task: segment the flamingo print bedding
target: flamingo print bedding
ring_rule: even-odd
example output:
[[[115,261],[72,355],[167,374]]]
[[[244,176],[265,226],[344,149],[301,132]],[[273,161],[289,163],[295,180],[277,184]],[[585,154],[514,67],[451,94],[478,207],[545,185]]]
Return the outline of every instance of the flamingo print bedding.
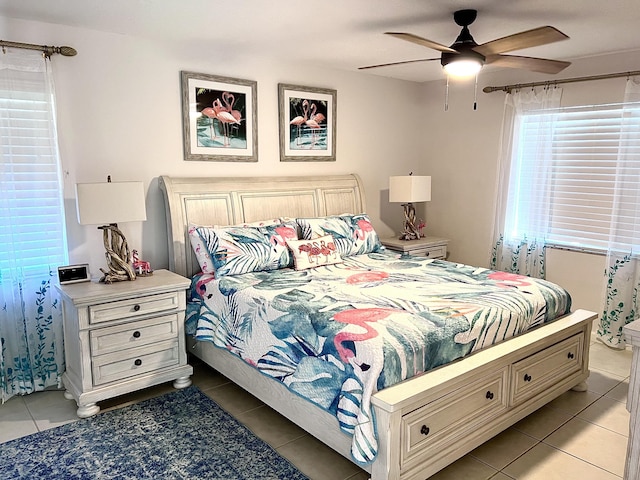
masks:
[[[437,260],[382,252],[348,257],[342,263],[299,271],[289,268],[216,278],[207,273],[193,277],[187,312],[187,332],[202,341],[208,341],[233,353],[298,394],[335,415],[342,431],[353,436],[351,454],[361,464],[372,462],[377,452],[375,421],[370,401],[375,392],[541,325],[569,312],[572,299],[564,289],[547,281]]]

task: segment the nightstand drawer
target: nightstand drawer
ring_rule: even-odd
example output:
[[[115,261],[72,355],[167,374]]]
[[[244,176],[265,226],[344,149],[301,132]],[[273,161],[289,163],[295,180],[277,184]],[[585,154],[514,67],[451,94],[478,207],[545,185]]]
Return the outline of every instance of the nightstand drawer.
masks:
[[[420,252],[424,255],[429,258],[438,259],[442,259],[446,258],[447,248],[446,244],[441,246],[429,248],[426,248],[424,252]]]
[[[145,296],[107,303],[92,305],[89,308],[89,323],[94,324],[145,315],[153,313],[171,310],[176,310],[180,307],[179,297],[177,292],[171,292],[169,293]]]
[[[150,344],[162,341],[176,339],[178,336],[178,314],[173,314],[109,327],[100,328],[90,331],[91,355],[94,356]]]
[[[175,365],[179,364],[179,345],[177,340],[162,342],[156,344],[125,350],[92,358],[93,385],[98,385],[121,380]]]

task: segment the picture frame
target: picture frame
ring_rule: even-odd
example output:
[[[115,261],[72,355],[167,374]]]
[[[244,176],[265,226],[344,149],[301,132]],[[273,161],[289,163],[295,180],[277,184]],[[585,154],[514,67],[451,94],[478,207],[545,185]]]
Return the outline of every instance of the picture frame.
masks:
[[[254,81],[185,71],[181,71],[181,80],[183,128],[184,161],[253,162],[258,162],[257,145],[257,82]]]
[[[336,161],[336,130],[337,90],[286,84],[278,84],[280,162],[321,161]]]

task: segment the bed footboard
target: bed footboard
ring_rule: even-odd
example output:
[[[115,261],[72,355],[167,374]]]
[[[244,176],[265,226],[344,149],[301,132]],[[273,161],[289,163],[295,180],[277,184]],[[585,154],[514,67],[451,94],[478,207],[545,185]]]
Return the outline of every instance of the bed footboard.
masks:
[[[407,480],[424,479],[440,470],[539,408],[587,379],[591,325],[597,314],[583,310],[577,310],[561,319],[431,372],[378,392],[372,399],[375,406],[380,449],[372,470],[372,480],[398,479]]]
[[[373,398],[380,451],[374,463],[363,468],[369,472],[372,480],[419,480],[432,475],[560,395],[585,381],[589,374],[588,365],[591,325],[597,314],[584,310],[577,310],[561,319],[445,366],[376,393]],[[190,352],[345,457],[350,459],[351,437],[340,431],[335,417],[290,391],[280,383],[264,375],[235,356],[208,343],[190,341]]]

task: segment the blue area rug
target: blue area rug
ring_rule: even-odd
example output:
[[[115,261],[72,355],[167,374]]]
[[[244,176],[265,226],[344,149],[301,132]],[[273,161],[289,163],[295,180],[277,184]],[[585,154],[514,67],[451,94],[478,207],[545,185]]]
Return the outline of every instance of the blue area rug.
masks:
[[[194,386],[168,394],[15,440],[0,444],[0,479],[160,479],[280,480],[308,480],[305,476],[267,444],[258,438]]]

